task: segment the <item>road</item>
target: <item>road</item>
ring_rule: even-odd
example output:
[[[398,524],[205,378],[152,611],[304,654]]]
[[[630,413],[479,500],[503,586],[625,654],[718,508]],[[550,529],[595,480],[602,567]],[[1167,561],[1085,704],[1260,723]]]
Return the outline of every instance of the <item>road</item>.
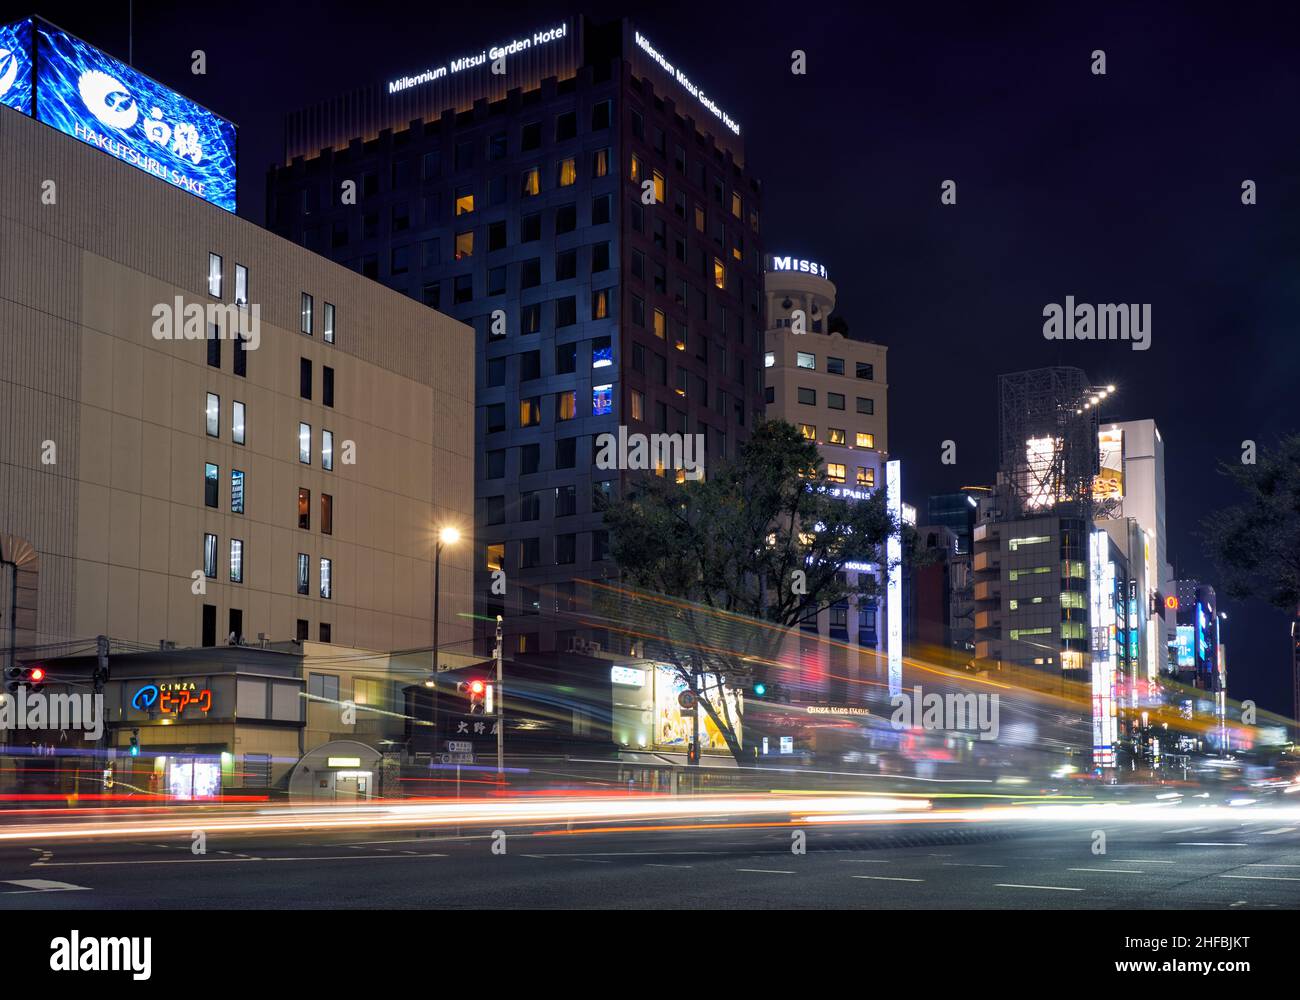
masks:
[[[793,853],[793,825],[750,826],[709,820],[681,829],[570,831],[566,827],[509,828],[503,841],[486,829],[454,837],[450,831],[241,832],[208,836],[205,855],[192,853],[190,836],[0,845],[0,907],[19,909],[151,909],[160,906],[233,909],[384,907],[389,908],[682,908],[1272,909],[1300,906],[1300,828],[1272,821],[1198,822],[1191,808],[1158,823],[1104,825],[1034,822],[972,825],[877,823],[822,829],[799,827],[806,835],[806,854]],[[1092,853],[1098,829],[1106,834],[1105,854]]]

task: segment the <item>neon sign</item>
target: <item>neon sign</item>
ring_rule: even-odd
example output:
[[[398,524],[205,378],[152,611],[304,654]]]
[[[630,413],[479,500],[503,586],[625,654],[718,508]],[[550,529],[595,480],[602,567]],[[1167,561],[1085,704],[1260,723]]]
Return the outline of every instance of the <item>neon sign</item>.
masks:
[[[825,266],[817,262],[805,259],[795,258],[788,256],[771,256],[773,270],[812,274],[828,280],[828,272]]]
[[[199,688],[195,682],[189,681],[155,684],[147,684],[136,690],[131,699],[131,706],[139,711],[147,712],[155,709],[163,714],[180,716],[188,707],[194,707],[205,713],[211,711],[212,701],[212,693],[210,688]]]

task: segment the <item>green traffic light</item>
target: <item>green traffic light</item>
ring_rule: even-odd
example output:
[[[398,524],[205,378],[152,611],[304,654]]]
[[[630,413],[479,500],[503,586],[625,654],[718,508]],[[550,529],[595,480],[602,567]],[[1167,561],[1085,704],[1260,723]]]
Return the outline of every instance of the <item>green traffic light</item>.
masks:
[[[766,691],[766,686],[761,683],[756,683],[753,688],[753,692],[756,696],[761,697],[765,695]]]

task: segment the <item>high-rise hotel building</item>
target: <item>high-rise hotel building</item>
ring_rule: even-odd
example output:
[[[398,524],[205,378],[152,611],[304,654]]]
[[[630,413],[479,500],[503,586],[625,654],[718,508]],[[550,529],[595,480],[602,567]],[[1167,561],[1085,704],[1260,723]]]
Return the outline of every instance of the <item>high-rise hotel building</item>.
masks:
[[[472,526],[472,341],[469,328],[234,216],[233,157],[217,157],[224,122],[96,49],[39,22],[23,22],[15,51],[25,65],[38,52],[39,117],[26,99],[0,102],[0,473],[0,663],[46,656],[107,634],[115,648],[225,645],[230,638],[323,641],[378,650],[429,648],[432,636],[434,525]],[[466,643],[470,562],[468,545],[442,555],[442,643]],[[116,107],[94,103],[94,82],[107,79],[132,99]],[[157,119],[131,116],[137,102],[160,109]]]
[[[268,226],[296,242],[473,327],[474,380],[476,407],[474,480],[477,530],[475,592],[480,616],[504,615],[510,654],[569,649],[577,637],[618,649],[620,639],[583,630],[572,616],[586,596],[579,581],[614,575],[599,505],[622,492],[637,470],[596,468],[596,437],[609,432],[702,434],[706,465],[731,457],[763,411],[763,310],[760,185],[746,169],[742,129],[699,78],[625,21],[599,25],[580,18],[520,34],[296,113],[287,121],[285,163],[268,177]]]

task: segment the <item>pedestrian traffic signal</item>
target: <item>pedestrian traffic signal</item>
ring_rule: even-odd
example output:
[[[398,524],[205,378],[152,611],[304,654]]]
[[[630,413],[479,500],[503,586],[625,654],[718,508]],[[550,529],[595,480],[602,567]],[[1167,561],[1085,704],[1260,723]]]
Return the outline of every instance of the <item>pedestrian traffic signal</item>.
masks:
[[[767,689],[765,684],[758,682],[753,685],[753,694],[757,697],[762,698],[766,693]]]
[[[140,749],[139,744],[139,740],[137,735],[130,736],[129,755],[133,757],[138,757]]]
[[[699,753],[697,744],[694,742],[688,742],[688,764],[699,764]]]

